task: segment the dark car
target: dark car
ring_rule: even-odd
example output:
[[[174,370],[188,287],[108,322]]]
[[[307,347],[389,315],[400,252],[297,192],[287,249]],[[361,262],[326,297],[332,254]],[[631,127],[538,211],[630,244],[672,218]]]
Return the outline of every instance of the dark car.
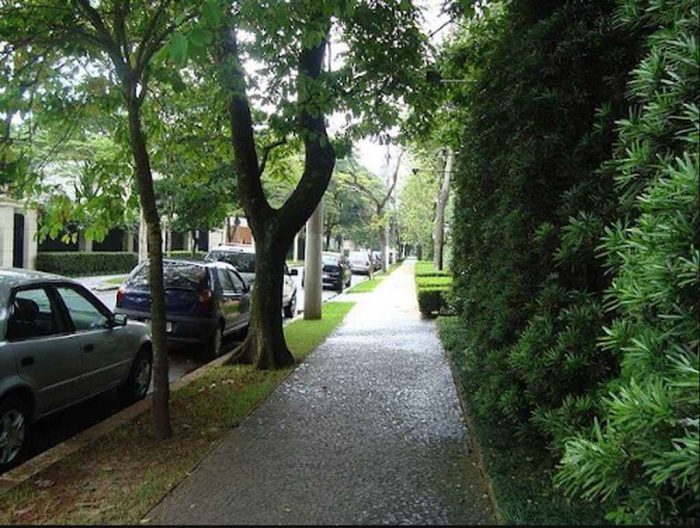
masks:
[[[333,252],[323,252],[322,257],[323,269],[322,284],[324,287],[328,286],[339,292],[343,291],[344,287],[349,287],[352,279],[352,272],[349,263],[342,254]]]
[[[166,324],[167,342],[170,347],[196,345],[204,345],[202,352],[207,360],[221,355],[223,338],[233,333],[247,331],[250,319],[250,289],[239,273],[229,264],[222,262],[196,262],[166,259],[163,263],[166,309]],[[151,294],[148,273],[149,269],[148,262],[144,262],[133,270],[117,293],[115,312],[125,314],[132,319],[150,322]]]
[[[7,469],[19,461],[26,443],[29,424],[38,419],[109,390],[116,388],[125,404],[144,398],[150,385],[152,360],[150,330],[146,324],[128,320],[124,315],[115,315],[84,287],[71,279],[49,274],[18,269],[0,269],[0,470]]]
[[[252,289],[255,278],[255,262],[256,256],[254,248],[249,245],[228,244],[221,245],[209,251],[205,258],[206,261],[218,261],[225,262],[232,265],[236,269],[246,282]],[[284,316],[290,318],[296,315],[297,297],[297,286],[288,268],[285,263],[284,269],[282,295],[282,303]]]

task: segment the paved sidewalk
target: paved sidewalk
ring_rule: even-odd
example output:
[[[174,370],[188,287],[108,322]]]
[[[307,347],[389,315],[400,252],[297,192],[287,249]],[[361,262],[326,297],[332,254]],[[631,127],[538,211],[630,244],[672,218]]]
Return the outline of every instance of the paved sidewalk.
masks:
[[[421,320],[416,306],[412,264],[406,263],[370,293],[352,296],[360,300],[341,326],[256,411],[216,447],[193,473],[145,517],[152,523],[181,524],[471,524],[493,522],[485,487],[472,455],[467,452],[466,431],[451,374],[431,321]]]

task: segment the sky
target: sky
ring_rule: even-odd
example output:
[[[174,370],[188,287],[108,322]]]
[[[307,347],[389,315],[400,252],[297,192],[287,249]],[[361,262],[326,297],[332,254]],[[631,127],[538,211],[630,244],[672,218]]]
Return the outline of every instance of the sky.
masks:
[[[369,138],[356,142],[356,153],[361,164],[371,172],[376,174],[385,180],[389,174],[393,172],[398,155],[398,146],[381,145]],[[416,5],[422,10],[424,31],[428,34],[438,29],[442,25],[449,20],[449,16],[441,12],[443,0],[416,0]],[[439,45],[449,33],[452,26],[448,25],[431,37],[431,43],[435,46]],[[409,156],[404,156],[401,169],[398,173],[403,180],[410,170],[411,161]],[[333,129],[333,119],[329,127]]]

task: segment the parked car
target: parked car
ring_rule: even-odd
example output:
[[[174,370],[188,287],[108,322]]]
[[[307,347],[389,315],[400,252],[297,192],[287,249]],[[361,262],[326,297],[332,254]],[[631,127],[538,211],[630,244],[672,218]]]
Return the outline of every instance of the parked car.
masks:
[[[152,358],[150,330],[147,325],[127,319],[124,314],[114,314],[80,284],[64,277],[32,271],[4,268],[0,273],[0,469],[6,469],[19,460],[26,445],[31,422],[116,387],[125,404],[141,399],[147,394],[151,379]]]
[[[205,257],[205,261],[219,261],[226,262],[234,266],[241,276],[244,278],[251,288],[255,280],[255,251],[253,247],[246,245],[231,244],[229,245],[221,245],[210,251]],[[284,269],[282,303],[285,317],[292,317],[296,315],[297,299],[297,286],[288,268],[285,263]]]
[[[213,359],[221,354],[224,337],[237,332],[246,333],[250,319],[250,290],[246,282],[232,265],[222,262],[204,262],[164,259],[163,265],[166,311],[166,332],[168,347],[205,345],[201,348],[204,359]],[[149,265],[147,261],[135,267],[118,291],[115,312],[126,315],[130,318],[150,323],[151,293],[149,277]]]
[[[322,258],[323,268],[322,283],[323,287],[329,286],[341,293],[345,287],[349,287],[352,279],[352,274],[349,263],[342,254],[333,252],[322,252]]]
[[[372,259],[369,252],[363,250],[361,251],[351,251],[348,258],[353,274],[359,274],[372,275],[373,267]]]

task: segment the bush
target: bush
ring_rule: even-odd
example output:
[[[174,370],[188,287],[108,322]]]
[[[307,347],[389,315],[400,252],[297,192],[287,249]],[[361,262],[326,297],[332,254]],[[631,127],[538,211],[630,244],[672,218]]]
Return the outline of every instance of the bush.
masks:
[[[611,522],[636,524],[697,523],[700,512],[700,451],[699,447],[700,421],[698,300],[700,296],[698,233],[698,174],[700,169],[699,134],[700,78],[698,36],[698,9],[696,0],[678,0],[666,8],[651,0],[628,0],[622,3],[620,20],[631,27],[646,26],[656,30],[648,39],[648,53],[635,70],[629,85],[630,100],[634,105],[629,118],[620,122],[619,141],[613,160],[621,208],[627,215],[606,233],[604,249],[613,278],[607,301],[614,317],[600,342],[603,351],[621,358],[620,375],[604,387],[605,396],[593,426],[567,440],[557,482],[570,494],[604,501]]]
[[[452,278],[448,276],[416,276],[416,283],[417,287],[421,288],[438,287],[449,287],[452,283]]]
[[[138,263],[138,254],[127,252],[39,252],[36,258],[36,270],[67,276],[85,276],[129,273]]]
[[[418,261],[415,265],[415,270],[414,272],[416,277],[448,277],[450,276],[449,272],[442,270],[436,270],[432,262],[430,261]]]
[[[429,287],[425,288],[418,288],[417,293],[418,303],[420,312],[424,315],[429,316],[446,312],[448,307],[447,296],[449,289],[442,287]]]

